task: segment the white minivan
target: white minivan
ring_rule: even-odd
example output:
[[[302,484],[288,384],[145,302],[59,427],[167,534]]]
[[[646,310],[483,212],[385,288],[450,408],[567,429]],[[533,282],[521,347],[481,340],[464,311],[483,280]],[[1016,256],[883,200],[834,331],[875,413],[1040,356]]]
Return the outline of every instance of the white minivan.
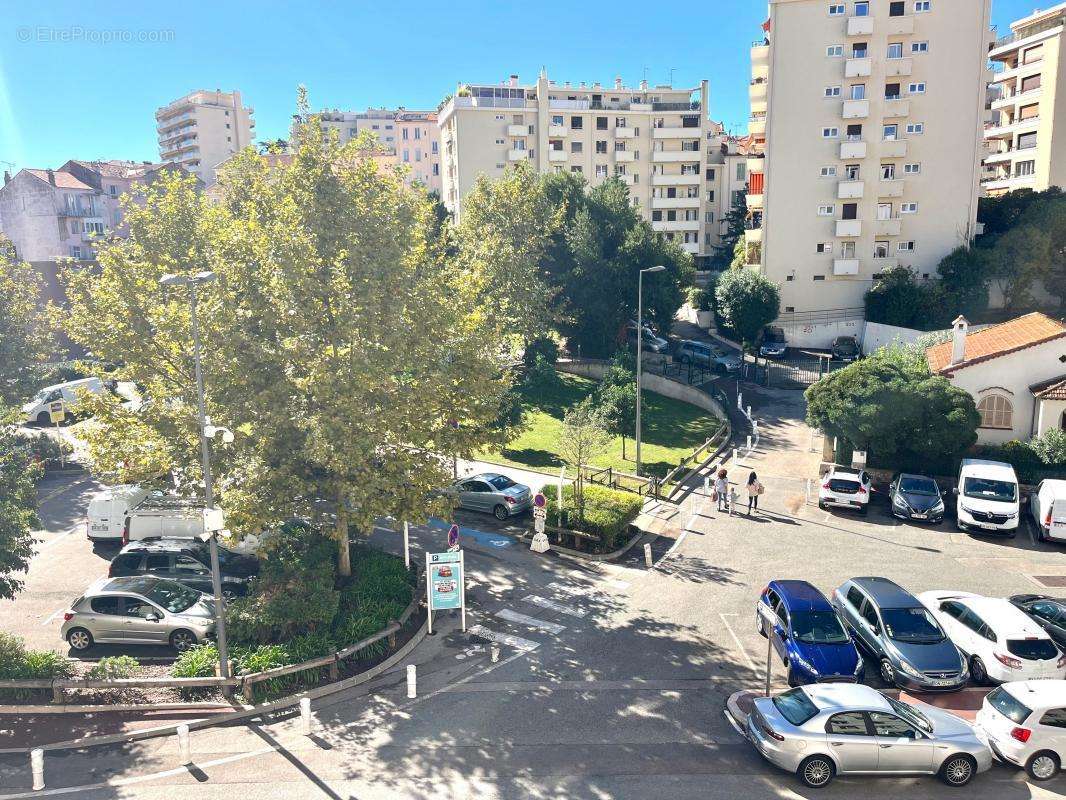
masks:
[[[957,524],[960,530],[1004,534],[1010,538],[1015,537],[1019,521],[1019,484],[1013,467],[1007,463],[978,459],[964,459],[961,464],[957,486],[955,490],[957,497]]]
[[[52,402],[61,402],[65,412],[70,413],[70,408],[77,400],[77,392],[84,391],[94,394],[100,394],[106,389],[103,381],[97,377],[89,377],[50,386],[43,388],[28,402],[23,405],[21,409],[24,419],[28,422],[35,422],[42,425],[50,424],[49,408]]]
[[[1038,531],[1038,535],[1041,541],[1066,541],[1066,480],[1056,479],[1048,479],[1040,482],[1029,500],[1032,516]]]
[[[124,524],[127,512],[149,495],[150,490],[136,485],[124,484],[107,488],[93,497],[89,502],[86,524],[86,534],[89,541],[120,544],[122,540]]]
[[[205,508],[201,500],[161,494],[150,494],[128,510],[125,517],[121,540],[123,547],[131,541],[159,538],[177,538],[184,539],[199,538],[211,531],[221,531],[224,526],[223,514],[220,508]]]

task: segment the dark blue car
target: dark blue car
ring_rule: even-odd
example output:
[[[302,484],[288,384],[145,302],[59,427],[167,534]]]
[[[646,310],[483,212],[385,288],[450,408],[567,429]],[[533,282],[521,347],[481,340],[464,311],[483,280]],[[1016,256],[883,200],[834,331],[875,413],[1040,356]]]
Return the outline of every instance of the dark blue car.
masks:
[[[832,605],[822,593],[808,582],[797,580],[780,580],[771,582],[762,592],[756,609],[756,625],[762,636],[768,636],[787,670],[788,684],[794,686],[822,682],[856,682],[862,679],[864,665],[852,639],[841,623]]]

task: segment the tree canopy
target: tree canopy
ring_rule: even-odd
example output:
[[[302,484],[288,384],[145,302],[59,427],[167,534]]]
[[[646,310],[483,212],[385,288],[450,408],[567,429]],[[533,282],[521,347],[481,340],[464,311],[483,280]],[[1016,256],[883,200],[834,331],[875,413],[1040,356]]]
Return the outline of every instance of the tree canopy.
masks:
[[[723,322],[736,333],[746,347],[753,347],[761,328],[777,319],[780,308],[780,293],[778,287],[764,276],[754,270],[741,267],[731,269],[722,274],[715,289],[716,310]]]
[[[45,310],[39,306],[42,281],[37,272],[28,264],[18,261],[12,243],[0,236],[0,406],[17,404],[25,400],[38,388],[36,384],[40,367],[47,359],[54,348]]]

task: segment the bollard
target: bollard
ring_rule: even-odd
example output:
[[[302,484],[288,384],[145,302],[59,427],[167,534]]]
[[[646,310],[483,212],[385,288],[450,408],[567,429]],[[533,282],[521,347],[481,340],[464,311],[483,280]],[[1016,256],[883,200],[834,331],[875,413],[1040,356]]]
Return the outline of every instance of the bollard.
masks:
[[[705,495],[710,495],[710,476],[704,476],[704,482],[703,486]]]
[[[649,569],[653,567],[652,551],[650,543],[645,543],[644,548],[644,553],[645,557],[646,565]]]
[[[750,452],[752,448],[752,436],[749,434],[747,437],[746,449]]]
[[[493,643],[490,648],[491,658],[491,663],[497,663],[499,659],[500,653],[500,648],[497,643]]]
[[[300,698],[300,711],[302,726],[302,731],[303,735],[308,736],[312,735],[311,701],[309,697]]]
[[[192,764],[189,736],[190,732],[188,724],[177,725],[176,732],[179,747],[180,763],[183,767]]]
[[[750,420],[752,415],[751,408],[751,404],[747,405],[746,414],[747,418]]]
[[[737,448],[733,448],[732,453],[732,459],[735,464],[738,460],[738,450]]]
[[[40,748],[36,748],[31,751],[31,767],[33,783],[33,790],[38,791],[45,788],[44,775],[44,751]]]
[[[416,689],[416,665],[411,664],[407,666],[407,696],[410,700],[417,696]]]

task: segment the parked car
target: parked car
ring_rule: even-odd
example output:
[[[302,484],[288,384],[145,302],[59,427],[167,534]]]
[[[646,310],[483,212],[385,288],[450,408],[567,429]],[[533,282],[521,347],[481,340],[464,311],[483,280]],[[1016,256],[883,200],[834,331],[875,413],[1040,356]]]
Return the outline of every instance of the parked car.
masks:
[[[918,599],[933,615],[954,644],[967,659],[971,677],[976,684],[1035,679],[1066,679],[1066,659],[1047,633],[1026,614],[1006,599],[987,597],[969,593],[935,590],[918,594]]]
[[[490,513],[501,521],[522,513],[530,508],[532,501],[532,493],[528,486],[517,483],[504,475],[496,473],[484,473],[459,480],[444,492],[458,501],[459,508]]]
[[[1058,775],[1066,755],[1066,681],[1060,680],[1008,682],[992,690],[984,699],[982,707],[976,716],[975,725],[979,735],[984,735],[997,759],[1023,767],[1030,777],[1037,781],[1047,781]]]
[[[1009,538],[1015,538],[1019,520],[1019,487],[1017,477],[1012,466],[1006,463],[977,459],[962,459],[956,492],[957,497],[956,508],[958,529],[992,533],[1003,533]]]
[[[1042,480],[1029,498],[1031,514],[1038,532],[1038,538],[1042,541],[1066,541],[1066,480],[1056,479]]]
[[[1010,602],[1027,614],[1038,624],[1042,627],[1062,651],[1066,653],[1066,601],[1035,594],[1021,594],[1010,597]]]
[[[122,540],[125,518],[130,508],[135,506],[152,492],[148,488],[130,484],[109,487],[96,494],[89,502],[86,521],[86,534],[89,541],[119,544]]]
[[[151,539],[128,543],[110,563],[108,577],[150,575],[176,581],[204,593],[213,594],[209,545],[198,540],[182,539]],[[219,565],[223,596],[233,597],[245,594],[251,578],[259,573],[259,561],[253,556],[240,554],[220,545],[218,549]]]
[[[758,351],[760,356],[772,358],[783,358],[787,353],[787,342],[783,328],[776,326],[765,326],[759,335],[757,342],[759,349]]]
[[[838,336],[833,341],[831,345],[831,354],[832,358],[848,362],[854,361],[861,357],[861,351],[855,336]]]
[[[933,478],[916,474],[902,473],[893,478],[889,487],[889,501],[892,514],[900,519],[938,523],[943,521],[945,510],[942,492]]]
[[[643,350],[659,354],[664,354],[669,351],[670,345],[666,339],[659,336],[649,327],[645,325],[642,333],[641,342]],[[626,329],[626,340],[630,347],[636,347],[637,339],[637,327],[635,323],[631,322]]]
[[[772,581],[762,592],[756,606],[756,625],[760,635],[769,636],[787,671],[787,679],[790,686],[822,682],[854,682],[861,679],[864,666],[850,635],[846,632],[830,602],[809,582],[798,580]]]
[[[50,405],[55,402],[61,403],[65,414],[71,414],[71,407],[78,401],[77,392],[82,391],[92,394],[102,394],[105,390],[105,384],[99,377],[89,377],[41,388],[32,399],[23,405],[21,409],[23,417],[27,422],[35,422],[41,425],[50,425]]]
[[[881,577],[859,577],[851,579],[833,592],[832,603],[856,642],[877,660],[880,676],[885,682],[902,688],[923,691],[954,691],[965,685],[969,677],[966,661],[929,611],[912,595],[891,580]]]
[[[691,363],[720,372],[737,372],[741,369],[742,363],[740,355],[723,349],[707,343],[688,340],[683,340],[677,345],[676,356],[680,364]]]
[[[831,506],[855,509],[864,516],[868,511],[872,489],[872,482],[869,475],[863,470],[833,465],[823,478],[819,491],[818,507],[824,510]]]
[[[795,688],[770,698],[757,697],[746,721],[746,735],[763,757],[780,768],[794,773],[807,787],[820,788],[828,785],[837,774],[936,774],[949,786],[965,786],[975,775],[992,767],[992,754],[970,724],[950,713],[924,704],[920,708],[888,697],[864,684],[819,684]]]
[[[64,616],[61,634],[74,651],[86,651],[96,643],[155,645],[169,645],[180,652],[206,640],[214,632],[215,622],[212,600],[207,595],[176,582],[150,576],[103,578],[92,584],[83,595],[74,601]]]
[[[157,493],[148,495],[127,511],[122,532],[122,544],[144,539],[175,538],[193,539],[201,537],[208,532],[224,529],[224,517],[219,508],[205,508],[202,500]]]

